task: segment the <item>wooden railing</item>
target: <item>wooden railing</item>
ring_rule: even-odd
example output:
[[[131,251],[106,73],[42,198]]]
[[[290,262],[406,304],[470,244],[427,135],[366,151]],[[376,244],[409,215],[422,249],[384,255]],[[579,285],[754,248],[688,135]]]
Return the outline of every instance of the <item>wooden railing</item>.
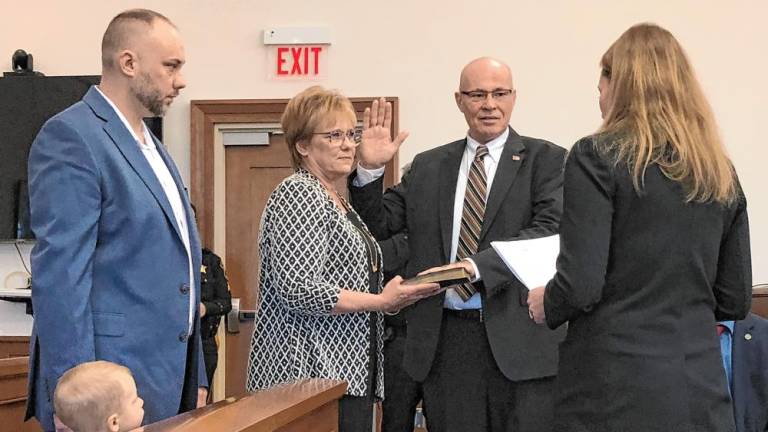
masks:
[[[186,432],[211,431],[244,432],[277,431],[282,432],[303,431],[319,431],[328,432],[337,430],[338,400],[345,392],[346,384],[339,381],[313,379],[284,385],[238,398],[233,398],[147,426],[136,431],[153,432],[179,431]],[[0,426],[9,430],[24,432],[40,430],[37,421],[22,422],[27,394],[26,390],[28,370],[28,337],[0,337]],[[753,286],[752,312],[768,319],[768,284]]]
[[[136,432],[206,432],[211,431],[234,432],[330,432],[338,431],[338,399],[342,397],[347,387],[346,382],[322,379],[308,379],[260,391],[238,398],[230,398],[213,404],[136,430]]]
[[[24,357],[29,355],[29,348],[30,336],[0,336],[0,359],[19,357]]]

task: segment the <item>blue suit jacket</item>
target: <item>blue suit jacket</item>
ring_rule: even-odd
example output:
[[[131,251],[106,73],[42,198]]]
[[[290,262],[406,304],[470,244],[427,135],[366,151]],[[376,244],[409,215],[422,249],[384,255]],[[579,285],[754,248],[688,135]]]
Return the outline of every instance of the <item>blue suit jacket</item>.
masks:
[[[37,241],[32,253],[34,325],[31,343],[29,395],[27,417],[34,415],[46,430],[52,430],[52,398],[58,380],[65,371],[80,363],[97,359],[111,361],[128,367],[134,375],[139,395],[145,402],[145,424],[173,416],[182,411],[194,408],[198,386],[206,386],[199,333],[199,317],[195,312],[193,337],[187,337],[190,289],[194,289],[196,300],[200,299],[201,248],[192,211],[178,171],[163,145],[155,138],[158,151],[174,179],[187,214],[195,286],[190,287],[188,258],[171,207],[159,182],[132,135],[105,99],[95,88],[91,88],[82,100],[47,121],[32,145],[28,160],[31,222]]]
[[[737,432],[763,432],[768,431],[768,320],[750,313],[743,321],[736,321],[734,328],[732,356],[733,376],[733,392],[734,412]]]

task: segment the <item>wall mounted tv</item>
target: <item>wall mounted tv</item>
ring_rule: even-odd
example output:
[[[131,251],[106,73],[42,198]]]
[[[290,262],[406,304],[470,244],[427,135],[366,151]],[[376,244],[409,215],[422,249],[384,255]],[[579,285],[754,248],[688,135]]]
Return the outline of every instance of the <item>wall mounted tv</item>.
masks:
[[[0,79],[0,241],[19,239],[33,239],[34,235],[29,226],[29,211],[27,187],[27,160],[31,144],[42,126],[49,118],[80,100],[90,87],[100,82],[100,76],[6,76]],[[158,136],[162,137],[162,119],[156,118],[148,121],[149,128]]]

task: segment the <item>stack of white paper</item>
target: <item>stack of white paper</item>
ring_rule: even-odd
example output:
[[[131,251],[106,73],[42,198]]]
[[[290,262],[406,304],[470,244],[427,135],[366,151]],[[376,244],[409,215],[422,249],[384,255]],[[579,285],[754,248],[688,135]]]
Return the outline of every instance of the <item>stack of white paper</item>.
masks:
[[[491,245],[512,272],[529,290],[546,285],[556,272],[556,262],[560,247],[559,234],[535,239],[511,241],[501,241],[491,242]]]

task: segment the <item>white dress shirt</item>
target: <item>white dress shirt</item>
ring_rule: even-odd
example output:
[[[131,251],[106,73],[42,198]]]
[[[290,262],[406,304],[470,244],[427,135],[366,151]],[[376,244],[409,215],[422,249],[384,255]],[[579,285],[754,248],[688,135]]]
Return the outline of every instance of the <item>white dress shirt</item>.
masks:
[[[138,137],[125,117],[113,102],[96,87],[100,94],[111,106],[137,143],[152,169],[164,192],[170,204],[188,256],[189,280],[189,302],[188,333],[192,334],[194,316],[197,305],[195,297],[194,280],[189,233],[189,228],[187,222],[187,217],[179,191],[168,168],[159,154],[155,143],[146,125],[142,122],[144,142]]]
[[[468,135],[467,140],[458,174],[454,205],[451,247],[452,262],[458,261],[456,259],[466,186],[469,171],[473,161],[479,143]],[[486,143],[488,154],[483,158],[487,181],[486,196],[486,202],[490,193],[492,184],[500,158],[509,135],[508,127],[500,136]],[[447,289],[444,304],[444,308],[455,309],[482,309],[481,297],[479,293],[475,293],[472,297],[465,302],[453,289]],[[379,178],[385,172],[383,167],[376,170],[368,170],[358,165],[356,178],[352,181],[355,186],[363,186]],[[475,263],[471,258],[467,258],[474,268],[476,277],[474,281],[481,281],[481,276]]]

